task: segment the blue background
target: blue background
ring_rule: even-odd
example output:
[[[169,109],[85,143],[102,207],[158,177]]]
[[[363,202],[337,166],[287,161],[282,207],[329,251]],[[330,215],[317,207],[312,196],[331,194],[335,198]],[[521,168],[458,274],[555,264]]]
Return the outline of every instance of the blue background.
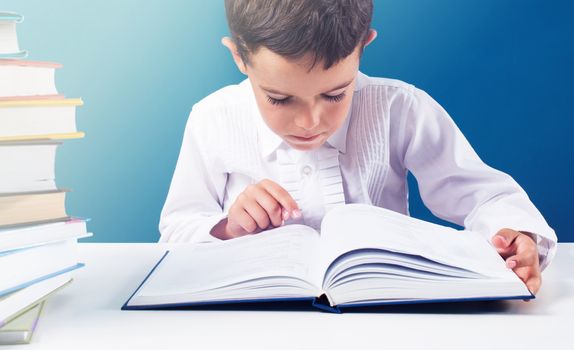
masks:
[[[26,20],[18,26],[20,46],[30,52],[29,59],[61,62],[65,66],[57,72],[57,86],[67,97],[82,97],[86,104],[78,110],[78,127],[87,133],[86,139],[68,141],[58,150],[57,177],[60,186],[74,189],[66,202],[70,214],[93,218],[88,227],[96,234],[90,241],[113,242],[147,242],[159,239],[157,224],[178,154],[185,122],[192,105],[210,92],[243,79],[219,39],[228,34],[222,1],[140,1],[128,0],[99,2],[70,0],[48,1],[2,1],[0,10],[22,13]],[[425,90],[446,108],[485,162],[510,174],[523,186],[557,233],[560,241],[574,241],[574,232],[567,227],[574,193],[571,185],[573,114],[570,106],[574,98],[572,86],[574,54],[573,1],[437,0],[433,1],[401,0],[390,1],[376,0],[373,26],[379,33],[377,40],[366,50],[361,68],[367,74],[405,80]],[[411,209],[413,216],[436,221],[420,202],[415,181],[411,182]]]

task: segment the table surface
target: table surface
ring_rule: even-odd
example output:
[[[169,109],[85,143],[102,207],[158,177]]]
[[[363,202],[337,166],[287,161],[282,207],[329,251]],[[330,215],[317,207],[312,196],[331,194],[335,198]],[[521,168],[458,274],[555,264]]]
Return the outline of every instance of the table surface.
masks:
[[[76,272],[73,283],[49,299],[31,344],[24,346],[2,347],[2,349],[184,349],[216,348],[251,349],[346,348],[353,347],[358,349],[388,346],[404,349],[446,349],[450,348],[479,349],[495,348],[540,349],[547,347],[554,349],[572,348],[571,332],[574,325],[574,243],[560,243],[556,258],[543,275],[543,286],[536,299],[530,302],[512,301],[485,303],[453,303],[434,305],[418,305],[380,310],[376,312],[333,314],[316,311],[239,310],[222,310],[120,311],[121,307],[169,246],[164,244],[140,243],[105,244],[101,243],[81,243],[79,247],[79,254],[86,267]]]

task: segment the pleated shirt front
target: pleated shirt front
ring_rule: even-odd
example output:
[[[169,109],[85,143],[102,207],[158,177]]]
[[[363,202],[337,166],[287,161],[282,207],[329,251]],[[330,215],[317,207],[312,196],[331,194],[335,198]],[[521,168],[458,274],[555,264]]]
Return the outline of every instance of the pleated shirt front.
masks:
[[[342,126],[319,148],[308,153],[292,149],[266,126],[258,110],[249,80],[218,90],[194,105],[187,122],[179,157],[160,221],[161,242],[208,242],[217,240],[208,233],[226,214],[237,197],[248,186],[266,178],[275,181],[287,190],[301,207],[303,218],[287,223],[302,223],[319,230],[322,217],[333,207],[347,203],[363,203],[386,208],[409,215],[407,173],[412,173],[416,179],[423,202],[435,216],[483,234],[488,240],[501,229],[506,228],[533,233],[537,240],[542,268],[548,264],[556,251],[556,235],[519,185],[508,175],[490,167],[481,160],[446,111],[425,92],[401,81],[369,77],[359,72],[350,110]]]

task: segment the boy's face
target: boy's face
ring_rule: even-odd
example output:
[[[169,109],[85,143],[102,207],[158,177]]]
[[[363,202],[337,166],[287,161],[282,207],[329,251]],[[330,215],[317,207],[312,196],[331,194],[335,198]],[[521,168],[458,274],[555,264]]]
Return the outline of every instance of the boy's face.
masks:
[[[251,82],[260,112],[264,120],[271,130],[281,137],[289,145],[298,150],[306,151],[318,148],[343,124],[348,113],[352,100],[355,82],[359,66],[359,47],[350,55],[325,71],[320,61],[310,71],[311,57],[307,57],[294,61],[285,58],[265,48],[261,47],[250,56],[250,64],[241,66],[239,61],[240,70],[248,76]]]

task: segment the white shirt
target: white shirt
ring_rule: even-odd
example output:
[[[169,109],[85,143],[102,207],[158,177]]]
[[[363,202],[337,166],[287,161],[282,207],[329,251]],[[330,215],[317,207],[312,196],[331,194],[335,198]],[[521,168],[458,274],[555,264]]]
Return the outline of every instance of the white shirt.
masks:
[[[555,254],[557,238],[555,234],[518,184],[509,176],[484,164],[477,155],[445,110],[427,94],[411,85],[395,80],[369,77],[359,72],[351,107],[345,122],[318,150],[303,152],[292,149],[266,126],[259,112],[249,80],[226,87],[208,96],[194,106],[188,120],[179,157],[159,225],[162,242],[207,242],[217,240],[208,233],[223,218],[237,197],[248,185],[267,178],[282,185],[300,205],[303,216],[299,221],[318,229],[323,216],[331,207],[344,203],[364,203],[387,208],[408,215],[408,199],[407,172],[411,171],[417,180],[422,200],[435,216],[483,234],[488,240],[502,228],[534,233],[537,241],[542,268],[546,267]]]

